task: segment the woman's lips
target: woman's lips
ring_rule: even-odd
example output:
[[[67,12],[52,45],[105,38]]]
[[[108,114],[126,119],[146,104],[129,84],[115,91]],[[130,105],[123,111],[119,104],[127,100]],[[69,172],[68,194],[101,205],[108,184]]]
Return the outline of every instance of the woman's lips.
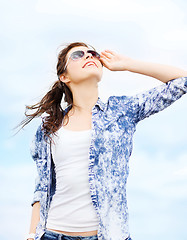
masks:
[[[91,64],[89,65],[93,65],[93,64],[97,67],[98,67],[96,63],[93,61],[88,61],[90,62],[85,63],[83,67],[84,69],[85,66]]]

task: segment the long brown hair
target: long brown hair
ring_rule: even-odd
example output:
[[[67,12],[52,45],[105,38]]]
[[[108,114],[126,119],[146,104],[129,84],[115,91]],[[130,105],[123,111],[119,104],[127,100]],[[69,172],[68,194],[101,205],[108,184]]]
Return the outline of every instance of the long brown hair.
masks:
[[[64,68],[67,60],[66,57],[69,50],[75,47],[80,46],[88,47],[89,46],[85,43],[81,42],[75,42],[73,43],[67,44],[59,53],[56,68],[58,80],[55,82],[51,88],[41,100],[37,103],[33,105],[27,105],[26,108],[25,113],[26,119],[21,122],[20,124],[23,128],[24,127],[35,118],[39,117],[43,114],[46,113],[46,115],[43,120],[42,128],[44,131],[44,135],[46,136],[53,135],[60,127],[62,123],[62,121],[65,115],[65,111],[62,109],[61,104],[62,98],[64,94],[64,100],[67,104],[69,106],[70,104],[69,110],[71,109],[73,102],[73,96],[71,91],[67,85],[61,81],[60,80],[60,75],[61,75],[66,72],[66,68],[64,72]],[[28,114],[28,110],[34,111],[35,112]]]

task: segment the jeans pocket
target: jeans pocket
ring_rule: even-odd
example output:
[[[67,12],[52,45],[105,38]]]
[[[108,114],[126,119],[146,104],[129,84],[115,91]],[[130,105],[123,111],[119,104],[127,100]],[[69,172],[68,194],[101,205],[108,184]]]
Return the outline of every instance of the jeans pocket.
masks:
[[[44,234],[41,239],[42,240],[58,240],[58,237],[56,236],[54,236],[48,233],[44,233]]]

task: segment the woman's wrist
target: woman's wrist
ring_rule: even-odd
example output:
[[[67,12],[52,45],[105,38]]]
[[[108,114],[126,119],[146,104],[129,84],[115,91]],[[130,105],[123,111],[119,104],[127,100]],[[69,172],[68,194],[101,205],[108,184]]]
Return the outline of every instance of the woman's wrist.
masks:
[[[145,64],[145,62],[135,59],[129,58],[127,63],[126,66],[126,70],[130,72],[139,73],[143,73],[144,68]]]
[[[141,64],[141,62],[135,59],[128,57],[124,56],[121,63],[121,67],[119,64],[119,71],[125,71],[134,72],[138,72],[139,68],[139,64]]]
[[[26,240],[34,240],[35,238],[35,233],[30,233],[26,236]]]

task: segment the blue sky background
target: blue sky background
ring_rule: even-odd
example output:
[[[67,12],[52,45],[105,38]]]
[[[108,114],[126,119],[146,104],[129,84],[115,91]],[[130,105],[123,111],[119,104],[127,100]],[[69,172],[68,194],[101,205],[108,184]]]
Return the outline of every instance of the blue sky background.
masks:
[[[5,240],[13,239],[18,240],[23,239],[29,229],[31,210],[30,203],[32,199],[34,187],[34,178],[36,174],[35,165],[30,156],[30,144],[40,120],[36,120],[15,136],[12,128],[24,118],[25,105],[34,103],[40,99],[56,79],[55,70],[56,58],[61,44],[76,41],[83,41],[95,46],[98,51],[110,49],[133,58],[168,64],[187,69],[187,17],[186,13],[187,5],[186,0],[155,0],[151,1],[125,0],[118,0],[112,1],[106,0],[89,2],[85,0],[73,1],[53,0],[34,0],[30,1],[18,0],[1,1],[0,0],[0,35],[1,39],[0,50],[0,64],[1,76],[0,87],[1,91],[0,100],[1,109],[0,116],[1,129],[0,142],[1,151],[0,168],[1,195],[0,202],[0,239]],[[185,240],[187,236],[187,131],[186,127],[187,117],[186,107],[187,103],[186,95],[167,109],[139,123],[134,139],[134,150],[130,163],[130,175],[128,183],[128,201],[130,216],[130,228],[132,237],[139,240],[176,239]],[[102,81],[99,84],[100,97],[105,101],[109,95],[131,95],[151,88],[160,84],[158,80],[128,72],[111,72],[105,69]]]

